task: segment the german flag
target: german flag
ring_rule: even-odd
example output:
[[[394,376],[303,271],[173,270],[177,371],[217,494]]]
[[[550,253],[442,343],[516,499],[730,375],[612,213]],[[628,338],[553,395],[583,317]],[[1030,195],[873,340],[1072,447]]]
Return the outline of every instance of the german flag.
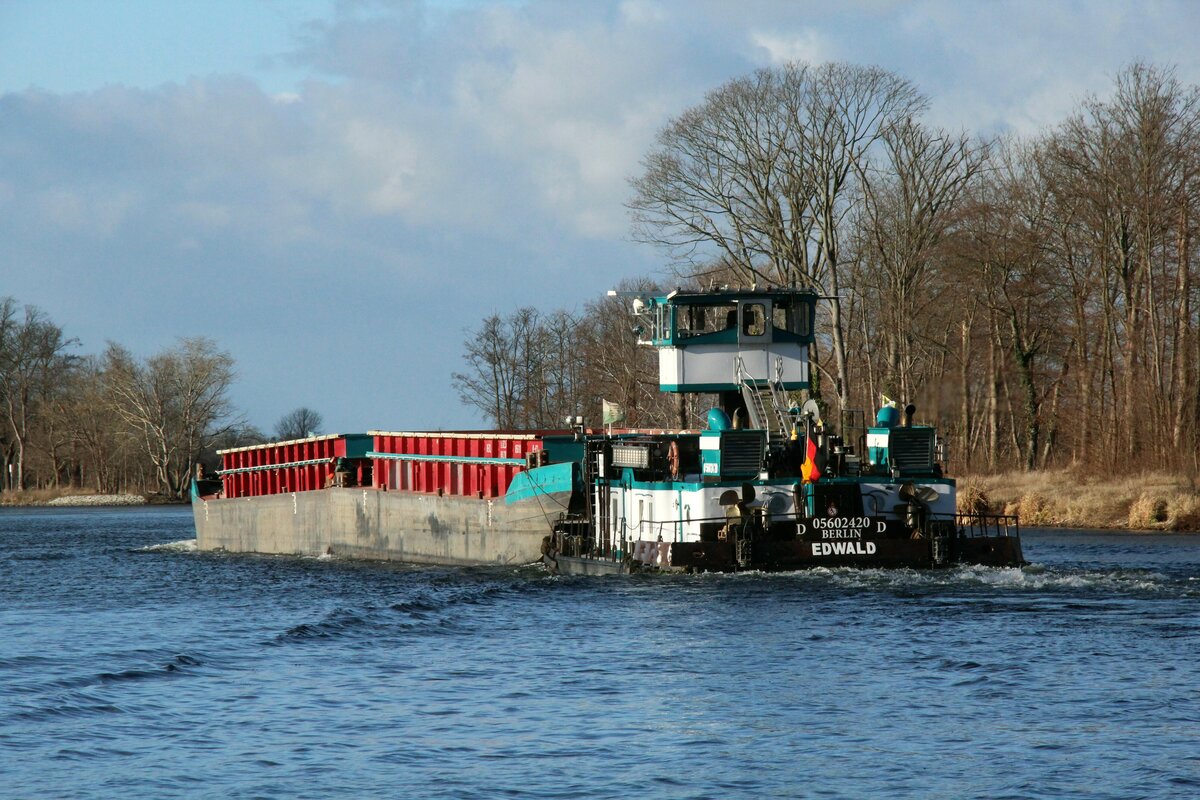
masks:
[[[822,474],[825,460],[824,454],[817,445],[815,433],[810,424],[806,432],[805,458],[801,466],[801,473],[803,481],[807,483],[818,481]]]

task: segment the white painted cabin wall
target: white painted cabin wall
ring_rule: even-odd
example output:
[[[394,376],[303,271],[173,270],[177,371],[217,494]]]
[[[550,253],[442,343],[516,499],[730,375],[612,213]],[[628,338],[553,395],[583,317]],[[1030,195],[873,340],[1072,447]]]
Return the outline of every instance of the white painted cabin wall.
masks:
[[[737,382],[734,372],[734,357],[740,354],[751,378],[760,381],[774,380],[777,360],[782,358],[784,379],[788,382],[806,382],[810,379],[806,346],[793,343],[781,343],[760,347],[743,348],[736,344],[731,344],[695,345],[685,348],[665,347],[659,348],[660,370],[660,385],[675,385],[728,384]]]
[[[614,542],[619,542],[623,526],[628,540],[656,541],[661,532],[664,541],[700,541],[701,522],[719,520],[725,517],[725,508],[719,504],[720,495],[731,487],[704,486],[697,489],[682,490],[670,489],[613,488],[610,501],[617,512],[610,515],[610,535]],[[791,483],[755,488],[760,502],[767,503],[777,513],[790,516],[795,513],[793,488]]]
[[[700,541],[700,522],[723,518],[726,510],[719,503],[720,494],[732,487],[703,486],[697,489],[679,490],[673,489],[611,488],[609,521],[611,541],[619,543],[623,529],[628,541],[642,540],[656,541],[661,530],[664,541]],[[863,483],[864,513],[871,516],[894,517],[893,509],[903,502],[898,495],[898,485],[886,483]],[[793,516],[796,512],[793,482],[756,487],[756,505],[765,505],[781,516]],[[916,481],[917,486],[928,485],[939,494],[930,505],[932,512],[938,515],[953,515],[956,509],[955,488],[945,483],[926,484]],[[677,530],[681,532],[680,538],[676,538]],[[682,526],[675,525],[682,518]]]

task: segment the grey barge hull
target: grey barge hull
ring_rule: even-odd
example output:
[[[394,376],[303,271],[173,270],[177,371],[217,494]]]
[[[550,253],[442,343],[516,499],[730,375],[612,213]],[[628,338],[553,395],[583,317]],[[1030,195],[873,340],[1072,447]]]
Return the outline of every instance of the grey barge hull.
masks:
[[[311,556],[329,554],[339,557],[452,565],[521,565],[541,559],[543,540],[552,529],[542,502],[522,501],[508,503],[504,500],[383,491],[359,488],[330,488],[321,490],[239,498],[194,498],[193,506],[199,550]]]

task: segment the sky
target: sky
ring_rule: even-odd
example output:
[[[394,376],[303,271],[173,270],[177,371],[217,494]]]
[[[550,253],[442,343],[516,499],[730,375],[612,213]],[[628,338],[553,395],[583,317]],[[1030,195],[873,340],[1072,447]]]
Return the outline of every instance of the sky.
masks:
[[[479,413],[459,402],[450,374],[462,369],[463,339],[484,317],[526,305],[577,310],[627,277],[663,274],[667,255],[630,239],[629,184],[660,128],[727,80],[791,60],[879,65],[910,80],[931,99],[927,123],[985,135],[1036,135],[1063,121],[1084,98],[1108,95],[1117,72],[1136,59],[1171,68],[1185,84],[1200,84],[1200,2],[1054,2],[717,0],[454,0],[0,0],[0,295],[40,307],[90,354],[115,341],[146,357],[192,335],[212,337],[239,365],[231,398],[251,424],[269,432],[280,416],[301,405],[322,413],[326,432],[482,427]]]

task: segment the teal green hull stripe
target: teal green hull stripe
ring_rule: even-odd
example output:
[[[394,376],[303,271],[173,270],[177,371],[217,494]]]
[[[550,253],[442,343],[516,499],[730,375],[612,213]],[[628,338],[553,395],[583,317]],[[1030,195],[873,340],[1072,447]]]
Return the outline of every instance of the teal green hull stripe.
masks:
[[[441,462],[473,464],[519,465],[526,465],[525,458],[499,458],[413,454],[403,454],[383,453],[371,451],[366,453],[366,457],[385,460],[406,461]]]

